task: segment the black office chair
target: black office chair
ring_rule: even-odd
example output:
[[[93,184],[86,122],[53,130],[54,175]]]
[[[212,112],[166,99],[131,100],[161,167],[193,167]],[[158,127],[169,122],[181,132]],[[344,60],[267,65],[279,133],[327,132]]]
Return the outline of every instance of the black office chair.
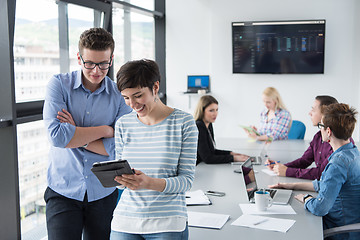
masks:
[[[356,224],[351,224],[338,227],[336,227],[324,230],[323,237],[324,235],[324,240],[327,236],[328,237],[338,234],[345,233],[356,232],[360,232],[360,223],[354,223]]]

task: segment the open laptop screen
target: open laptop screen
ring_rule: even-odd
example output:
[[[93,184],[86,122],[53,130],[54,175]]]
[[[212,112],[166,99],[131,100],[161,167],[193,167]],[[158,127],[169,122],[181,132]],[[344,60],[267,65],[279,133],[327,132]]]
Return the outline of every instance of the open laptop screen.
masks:
[[[247,159],[241,167],[242,167],[242,169],[244,180],[246,187],[247,192],[249,200],[249,202],[254,195],[254,192],[257,191],[257,185],[255,177],[255,175],[250,157],[249,159]]]
[[[188,91],[193,91],[197,92],[197,90],[206,90],[206,92],[209,92],[210,84],[209,75],[189,75],[188,78]]]

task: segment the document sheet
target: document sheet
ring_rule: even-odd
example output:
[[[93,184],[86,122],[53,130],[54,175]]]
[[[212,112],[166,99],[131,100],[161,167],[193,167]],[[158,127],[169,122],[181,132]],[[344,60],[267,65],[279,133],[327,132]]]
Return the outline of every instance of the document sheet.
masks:
[[[186,197],[186,203],[188,206],[191,205],[210,205],[211,203],[210,199],[206,196],[202,190],[198,190],[194,191],[190,191],[185,193]]]
[[[276,176],[278,175],[271,170],[269,169],[262,169],[262,173],[263,172],[271,176]]]
[[[230,215],[218,214],[210,213],[196,212],[188,211],[188,225],[191,227],[197,227],[210,228],[221,229],[228,220],[230,217]]]
[[[290,205],[273,205],[270,207],[265,211],[260,211],[257,209],[255,204],[239,204],[240,207],[244,215],[245,214],[261,215],[268,214],[296,214],[296,213]]]
[[[260,216],[250,215],[246,215],[244,214],[234,221],[231,225],[240,226],[259,229],[266,230],[276,231],[286,233],[293,225],[296,221],[291,219],[283,219],[266,217]]]

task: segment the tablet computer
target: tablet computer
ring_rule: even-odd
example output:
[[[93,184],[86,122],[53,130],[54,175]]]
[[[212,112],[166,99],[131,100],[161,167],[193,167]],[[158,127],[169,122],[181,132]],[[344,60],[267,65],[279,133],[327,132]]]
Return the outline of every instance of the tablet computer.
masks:
[[[248,126],[240,125],[240,127],[241,127],[249,132],[255,133],[257,136],[261,136],[259,135],[261,134],[254,129]]]
[[[127,160],[113,160],[115,161],[110,161],[98,162],[94,163],[92,168],[91,169],[91,170],[96,176],[104,187],[113,187],[121,185],[113,179],[117,176],[121,176],[123,174],[134,174],[134,172],[131,168]]]

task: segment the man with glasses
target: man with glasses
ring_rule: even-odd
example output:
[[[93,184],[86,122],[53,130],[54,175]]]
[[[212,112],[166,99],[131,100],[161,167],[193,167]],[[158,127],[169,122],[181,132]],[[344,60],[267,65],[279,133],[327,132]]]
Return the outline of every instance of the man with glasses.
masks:
[[[302,157],[286,164],[280,164],[275,161],[271,160],[267,160],[268,168],[274,171],[279,176],[293,177],[312,180],[319,179],[328,162],[328,158],[333,152],[332,148],[327,142],[323,142],[321,136],[321,131],[318,131],[314,136],[308,148],[304,153]],[[313,126],[317,126],[320,130],[322,126],[321,121],[323,114],[324,106],[326,106],[334,103],[338,103],[336,99],[330,96],[323,95],[325,96],[317,96],[314,101],[311,111],[309,113]],[[311,168],[307,168],[314,162],[316,166]],[[353,141],[352,137],[351,139],[352,143]]]
[[[117,202],[118,192],[115,188],[104,188],[90,169],[95,162],[114,160],[115,156],[114,147],[114,123],[123,115],[129,113],[132,109],[127,106],[116,85],[107,75],[113,60],[114,42],[111,34],[102,28],[92,28],[83,32],[80,37],[79,44],[78,62],[81,66],[81,70],[53,76],[47,87],[43,113],[44,120],[51,146],[49,155],[48,184],[44,197],[46,202],[46,212],[48,235],[48,240],[61,239],[87,240],[92,239],[109,239],[112,214]]]

